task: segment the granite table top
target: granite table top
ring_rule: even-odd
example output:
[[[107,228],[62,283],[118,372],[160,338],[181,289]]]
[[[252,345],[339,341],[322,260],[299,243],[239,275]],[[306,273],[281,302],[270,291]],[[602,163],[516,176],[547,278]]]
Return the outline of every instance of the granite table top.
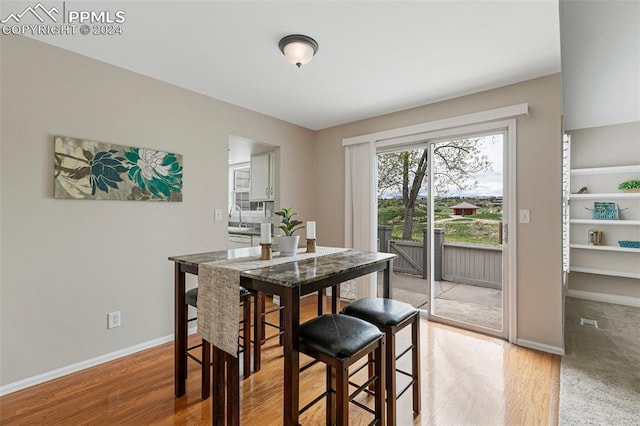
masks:
[[[176,256],[172,256],[168,258],[169,260],[186,266],[195,267],[202,263],[218,261],[230,260],[249,257],[254,257],[259,258],[261,254],[261,246],[254,246],[256,247],[251,247],[225,250]]]
[[[294,287],[325,279],[337,274],[352,271],[372,265],[386,262],[396,257],[396,254],[362,251],[347,251],[320,257],[297,260],[286,263],[242,271],[240,276],[287,287]]]
[[[318,281],[342,273],[389,261],[398,256],[388,253],[349,250],[324,256],[302,259],[291,258],[290,262],[241,271],[240,276],[267,282],[286,287],[292,287]],[[196,267],[202,263],[238,259],[249,257],[259,257],[261,247],[243,248],[169,257],[169,260],[192,267]]]

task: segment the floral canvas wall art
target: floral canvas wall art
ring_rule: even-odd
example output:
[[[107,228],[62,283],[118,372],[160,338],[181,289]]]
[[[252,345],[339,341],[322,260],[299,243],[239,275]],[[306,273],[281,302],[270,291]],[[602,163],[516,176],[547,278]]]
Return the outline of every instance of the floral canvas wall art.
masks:
[[[138,147],[131,147],[61,136],[54,136],[54,179],[55,183],[54,198],[73,199],[165,201],[182,201],[182,155]]]

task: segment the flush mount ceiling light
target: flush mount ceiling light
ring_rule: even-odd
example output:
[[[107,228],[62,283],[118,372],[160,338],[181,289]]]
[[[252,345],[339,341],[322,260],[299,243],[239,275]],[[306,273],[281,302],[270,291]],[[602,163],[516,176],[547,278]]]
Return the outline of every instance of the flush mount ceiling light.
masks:
[[[295,64],[298,68],[310,62],[315,54],[318,50],[318,43],[310,37],[304,35],[295,34],[286,36],[280,40],[279,47],[281,51],[290,63]]]

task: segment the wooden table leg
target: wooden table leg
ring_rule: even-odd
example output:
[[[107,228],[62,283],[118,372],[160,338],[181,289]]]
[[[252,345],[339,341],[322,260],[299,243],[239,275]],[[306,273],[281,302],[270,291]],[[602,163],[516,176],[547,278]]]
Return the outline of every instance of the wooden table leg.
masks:
[[[226,396],[225,363],[225,352],[214,346],[212,348],[213,362],[212,399],[212,425],[217,426],[225,426],[225,400]]]
[[[213,374],[212,397],[212,426],[239,426],[240,420],[240,407],[239,388],[240,384],[239,373],[239,358],[225,352],[217,347],[212,346],[213,358]]]
[[[227,410],[227,426],[239,426],[240,420],[239,375],[239,358],[225,352],[227,373],[226,386],[226,394],[227,402],[226,406]]]
[[[332,289],[331,310],[334,315],[338,312],[338,302],[340,295],[340,285],[335,285],[331,287]]]
[[[299,354],[298,350],[299,342],[299,324],[300,320],[299,299],[299,295],[293,291],[298,291],[298,288],[286,288],[281,298],[282,303],[284,303],[284,367],[283,424],[286,426],[298,426],[299,394]]]
[[[393,259],[390,259],[387,263],[387,267],[383,271],[383,298],[392,298],[392,289],[393,267]]]
[[[201,381],[202,385],[201,394],[203,400],[209,399],[211,388],[211,345],[206,339],[202,338],[202,359],[201,372],[202,376]]]
[[[325,289],[321,289],[323,290],[318,291],[317,298],[318,296],[317,305],[317,315],[320,316],[324,314],[325,296]]]
[[[174,278],[174,373],[174,378],[175,396],[180,397],[184,395],[186,391],[187,359],[186,351],[187,347],[187,307],[185,303],[185,274],[178,263],[175,263]]]

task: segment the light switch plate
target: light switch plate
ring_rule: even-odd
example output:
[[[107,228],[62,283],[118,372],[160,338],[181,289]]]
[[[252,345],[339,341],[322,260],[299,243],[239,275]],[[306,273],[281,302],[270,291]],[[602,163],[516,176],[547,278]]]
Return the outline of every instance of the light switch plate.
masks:
[[[521,209],[523,210],[519,210],[519,223],[523,224],[527,224],[530,223],[530,210],[528,209]]]
[[[214,211],[215,221],[222,221],[223,219],[223,213],[222,209],[215,209]]]

